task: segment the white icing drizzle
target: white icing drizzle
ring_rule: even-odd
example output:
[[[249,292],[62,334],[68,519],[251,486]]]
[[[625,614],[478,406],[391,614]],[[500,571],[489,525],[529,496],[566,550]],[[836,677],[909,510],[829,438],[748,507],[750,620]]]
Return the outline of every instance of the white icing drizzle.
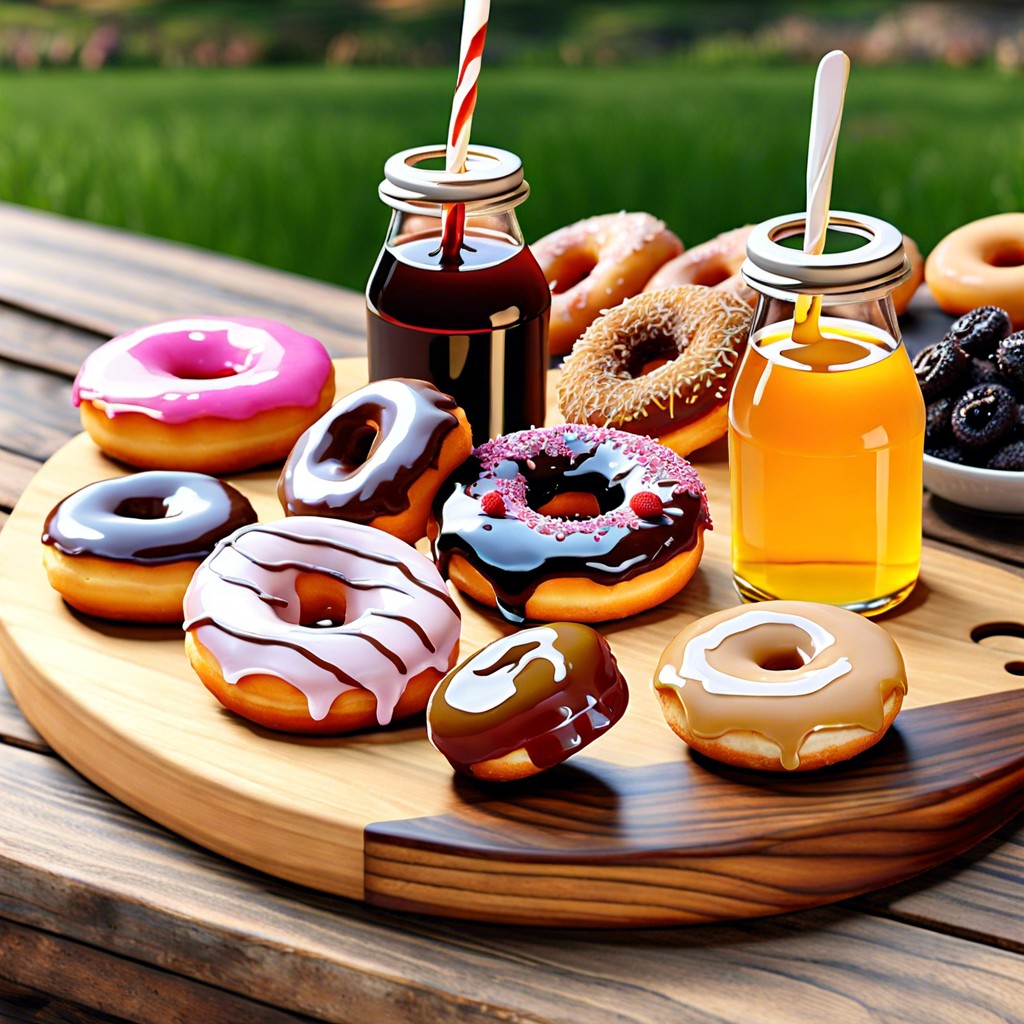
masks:
[[[801,696],[816,692],[852,670],[849,658],[842,656],[831,664],[815,669],[812,664],[820,654],[835,644],[835,637],[820,624],[802,616],[779,612],[751,609],[718,624],[706,632],[691,639],[684,649],[682,663],[678,669],[670,665],[663,666],[658,678],[659,683],[681,689],[688,680],[698,682],[706,692],[718,695],[769,697]],[[730,637],[760,625],[770,624],[792,625],[806,633],[811,640],[812,652],[799,651],[806,664],[798,669],[771,672],[771,683],[740,678],[716,669],[709,664],[706,655]]]
[[[473,714],[489,712],[514,696],[516,692],[515,679],[528,664],[539,659],[547,660],[552,664],[555,682],[561,682],[566,677],[567,669],[564,655],[556,647],[557,633],[549,627],[538,627],[515,633],[496,641],[479,652],[456,671],[445,688],[444,699],[455,710]],[[513,663],[495,669],[496,664],[511,650],[528,644],[535,644]]]

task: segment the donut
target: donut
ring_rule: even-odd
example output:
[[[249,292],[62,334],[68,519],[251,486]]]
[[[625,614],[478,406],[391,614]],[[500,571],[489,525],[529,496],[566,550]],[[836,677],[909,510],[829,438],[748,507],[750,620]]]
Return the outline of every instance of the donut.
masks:
[[[911,272],[909,277],[892,292],[892,299],[895,313],[899,316],[903,315],[906,311],[917,290],[924,279],[924,260],[919,248],[912,238],[904,235],[903,240],[904,250],[910,262]]]
[[[334,395],[334,376],[330,356],[319,341],[273,321],[251,318],[200,317],[170,321],[141,328],[108,341],[85,359],[73,385],[73,402],[79,407],[84,428],[107,455],[140,468],[192,470],[209,473],[236,472],[284,459],[299,435],[329,407]]]
[[[688,285],[657,292],[645,293],[623,303],[594,322],[566,360],[557,386],[560,412],[568,421],[585,422],[653,436],[683,457],[725,435],[728,427],[728,407],[733,381],[746,344],[751,316],[750,307],[730,294],[698,285]]]
[[[402,541],[364,525],[317,517],[292,517],[280,521],[246,527],[220,542],[195,573],[184,599],[187,655],[199,678],[226,708],[266,728],[297,733],[339,734],[400,719],[424,709],[432,689],[457,661],[460,614],[432,562]]]
[[[437,565],[463,593],[498,610],[508,621],[569,619],[580,622],[602,621],[630,616],[669,599],[685,585],[695,571],[703,550],[703,531],[711,526],[704,486],[690,464],[647,437],[583,424],[516,432],[484,443],[452,476],[437,495],[428,531]]]
[[[740,269],[746,257],[746,243],[754,225],[746,225],[721,234],[685,252],[664,264],[645,285],[643,292],[658,291],[683,285],[697,284],[727,291],[751,306],[756,302],[756,293],[741,278]]]
[[[424,537],[431,503],[443,480],[472,450],[471,429],[464,412],[453,399],[427,382],[408,379],[391,379],[371,383],[340,400],[299,438],[286,462],[278,484],[278,495],[286,515],[321,515],[362,523],[385,531],[411,544]]]
[[[669,726],[694,750],[730,765],[765,770],[812,770],[850,758],[878,742],[898,714],[908,687],[903,660],[897,645],[880,625],[840,607],[799,601],[767,601],[760,604],[724,610],[695,621],[679,633],[665,649],[654,677],[654,688]]]
[[[628,701],[628,689],[607,641],[592,628],[578,623],[558,622],[519,631],[485,646],[450,672],[435,689],[427,709],[428,739],[459,773],[490,781],[514,781],[558,765],[610,729],[624,714]]]
[[[640,292],[644,284],[661,265],[683,251],[683,244],[662,222],[649,214],[620,212],[592,217],[562,228],[540,239],[530,247],[552,290],[552,300],[549,333],[551,355],[564,355],[594,319],[603,311]]]
[[[1015,329],[1024,328],[1024,213],[1004,213],[980,219],[956,229],[940,241],[930,254],[925,264],[925,279],[939,306],[947,313],[959,316],[979,306],[993,305],[1007,310]]]
[[[221,539],[237,529],[256,522],[258,517],[247,499],[234,488],[210,476],[188,472],[151,471],[93,483],[64,498],[48,513],[42,534],[44,568],[51,586],[75,609],[103,618],[142,622],[182,622],[182,599],[193,573]]]

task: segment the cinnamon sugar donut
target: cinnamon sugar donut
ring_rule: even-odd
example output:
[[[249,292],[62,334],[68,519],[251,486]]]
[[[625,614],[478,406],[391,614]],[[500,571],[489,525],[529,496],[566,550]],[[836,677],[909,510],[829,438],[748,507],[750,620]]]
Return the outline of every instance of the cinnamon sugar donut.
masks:
[[[653,436],[682,456],[726,435],[728,404],[734,376],[746,344],[751,314],[749,306],[728,293],[695,284],[638,295],[594,321],[566,361],[558,383],[558,403],[565,420],[590,423]]]
[[[646,284],[643,291],[650,292],[687,284],[697,284],[727,291],[752,306],[756,300],[756,294],[743,280],[739,272],[746,257],[746,243],[754,225],[746,225],[724,233],[687,251],[663,265]]]
[[[899,316],[905,313],[914,295],[924,279],[924,260],[919,248],[912,238],[904,235],[903,240],[904,250],[910,261],[911,271],[909,278],[895,289],[892,294],[892,299],[895,313]]]
[[[810,770],[850,758],[880,740],[898,713],[908,686],[901,651],[883,627],[846,609],[811,602],[768,601],[718,612],[693,622],[673,639],[664,652],[654,678],[654,688],[669,726],[690,746],[708,756],[732,765],[765,770]]]
[[[647,213],[619,213],[591,217],[560,229],[534,242],[531,249],[553,291],[549,335],[551,355],[562,355],[570,351],[574,343],[600,313],[617,305],[624,299],[637,294],[658,268],[683,250],[682,242],[659,220]]]

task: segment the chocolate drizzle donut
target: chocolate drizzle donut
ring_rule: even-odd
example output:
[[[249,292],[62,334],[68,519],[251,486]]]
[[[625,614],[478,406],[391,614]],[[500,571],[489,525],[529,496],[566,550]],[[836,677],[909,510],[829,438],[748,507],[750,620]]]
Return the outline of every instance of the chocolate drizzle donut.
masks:
[[[560,622],[528,629],[497,640],[470,657],[445,677],[431,698],[427,713],[428,737],[459,773],[500,781],[520,778],[557,765],[604,733],[622,717],[628,702],[628,690],[607,641],[593,629],[580,624]]]
[[[153,471],[92,483],[64,499],[47,516],[42,535],[43,559],[49,581],[72,607],[100,617],[145,622],[181,622],[183,596],[193,572],[219,541],[237,529],[258,521],[255,511],[242,494],[220,480],[199,473]]]
[[[464,414],[455,401],[427,382],[407,378],[376,381],[341,399],[299,438],[285,465],[278,484],[278,495],[286,514],[327,516],[376,526],[412,543],[424,535],[430,499],[449,470],[470,452],[471,440]],[[431,473],[435,477],[433,490],[418,502],[416,489]],[[415,519],[415,526],[404,527],[408,519]],[[446,449],[450,437],[455,448]],[[422,506],[408,517],[418,503]]]
[[[263,725],[295,731],[337,732],[388,721],[424,708],[430,691],[456,658],[461,615],[432,564],[401,541],[365,526],[312,517],[297,517],[245,528],[221,543],[195,574],[184,601],[189,657],[200,676],[223,704]],[[248,701],[245,683],[249,677],[274,680],[275,698]],[[359,693],[354,711],[337,698]],[[416,700],[402,700],[414,683],[418,692]]]
[[[434,505],[433,551],[442,571],[478,599],[487,600],[465,584],[465,574],[456,571],[465,562],[492,588],[492,600],[506,619],[518,622],[528,617],[597,621],[628,615],[666,599],[684,584],[699,560],[703,530],[711,526],[704,487],[688,462],[647,437],[588,425],[567,425],[512,434],[480,445],[440,491]],[[668,594],[661,587],[652,600],[647,593],[624,609],[612,589],[661,569],[689,551],[686,578],[674,580]],[[597,584],[553,597],[551,603],[563,611],[550,615],[530,604],[546,583],[566,580]],[[553,514],[550,509],[568,494],[587,497],[590,513]],[[637,502],[642,494],[655,510],[648,514]]]
[[[214,477],[190,472],[152,471],[92,483],[64,499],[47,515],[41,541],[68,556],[88,556],[143,565],[158,565],[187,560],[200,561],[210,554],[217,542],[240,527],[257,522],[257,516],[248,500],[237,490]]]

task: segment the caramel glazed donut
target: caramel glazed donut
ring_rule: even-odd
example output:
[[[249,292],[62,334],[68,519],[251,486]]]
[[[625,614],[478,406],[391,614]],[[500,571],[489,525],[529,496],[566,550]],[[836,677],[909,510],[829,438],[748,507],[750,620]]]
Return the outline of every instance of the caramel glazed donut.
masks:
[[[489,644],[451,671],[434,691],[427,709],[428,738],[459,773],[490,781],[513,781],[558,765],[605,733],[622,717],[628,703],[628,688],[607,642],[598,632],[582,624],[559,622],[520,631]]]
[[[550,354],[554,356],[564,355],[594,319],[603,311],[638,293],[658,268],[683,250],[682,242],[651,214],[621,212],[592,217],[560,229],[536,241],[531,248],[552,290],[552,300],[549,333]]]
[[[735,297],[753,306],[757,295],[741,278],[740,269],[746,257],[746,243],[754,225],[746,225],[724,233],[685,252],[664,264],[645,285],[643,292],[658,291],[683,285],[700,285],[730,292]]]
[[[592,323],[565,363],[557,385],[560,413],[570,422],[585,422],[653,436],[682,457],[724,436],[728,427],[728,404],[734,378],[746,345],[751,315],[749,306],[729,293],[694,284],[635,296]]]
[[[64,498],[47,516],[42,535],[44,566],[50,583],[72,607],[95,616],[126,621],[168,623],[182,621],[182,598],[196,568],[212,551],[216,543],[239,528],[257,522],[257,515],[248,500],[234,488],[205,474],[153,471],[93,483]]]
[[[439,568],[467,595],[498,610],[508,621],[569,619],[582,622],[604,621],[635,614],[669,599],[692,577],[703,551],[703,531],[711,526],[704,486],[690,464],[649,438],[587,425],[568,425],[509,434],[483,444],[453,475],[437,495],[428,532]]]
[[[772,770],[813,770],[851,757],[879,741],[899,711],[908,688],[903,660],[896,644],[881,626],[843,608],[800,601],[770,601],[718,612],[692,623],[668,644],[655,674],[654,688],[669,726],[691,747],[712,758],[741,767]]]
[[[209,690],[229,709],[267,728],[300,733],[342,733],[392,721],[424,709],[432,689],[457,660],[460,614],[433,564],[402,541],[369,527],[320,517],[297,517],[243,528],[221,543],[195,573],[184,600],[187,653],[193,667]]]
[[[1024,213],[1005,213],[981,219],[960,227],[941,240],[929,256],[925,265],[925,280],[941,308],[950,315],[959,316],[979,306],[992,305],[1005,309],[1009,315],[1015,330],[1024,328]]]
[[[278,484],[278,496],[287,515],[321,515],[367,524],[413,544],[424,536],[431,503],[444,478],[469,455],[472,448],[471,429],[464,412],[452,398],[424,380],[392,379],[373,382],[343,398],[300,437],[286,462]]]

